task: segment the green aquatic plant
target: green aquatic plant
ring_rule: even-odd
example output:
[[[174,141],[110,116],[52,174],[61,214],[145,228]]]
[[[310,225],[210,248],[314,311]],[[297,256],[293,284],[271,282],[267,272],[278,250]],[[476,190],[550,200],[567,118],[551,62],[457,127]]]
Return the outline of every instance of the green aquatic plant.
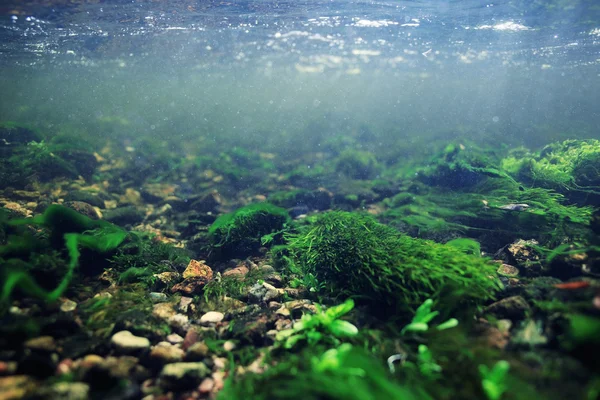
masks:
[[[506,361],[500,359],[491,369],[484,365],[480,365],[479,369],[482,380],[481,382],[484,392],[489,400],[499,400],[506,390],[506,383],[505,383],[508,372],[510,368],[510,364]]]
[[[337,172],[341,173],[350,178],[355,179],[374,179],[381,170],[381,168],[374,154],[366,151],[348,149],[341,152],[339,156],[335,160],[335,168]]]
[[[48,291],[42,288],[28,272],[22,269],[13,269],[4,272],[4,281],[0,297],[0,302],[6,302],[15,288],[21,289],[24,293],[49,301],[55,301],[64,293],[72,279],[75,270],[79,262],[80,248],[90,249],[101,253],[105,253],[118,247],[126,236],[125,232],[119,228],[104,221],[94,220],[82,215],[71,209],[58,205],[50,205],[43,214],[29,219],[12,220],[8,223],[13,226],[22,225],[35,225],[47,228],[51,231],[51,241],[62,241],[68,255],[69,260],[66,273],[59,284],[54,290]],[[12,257],[22,250],[22,244],[8,244],[0,248],[0,258]]]
[[[476,241],[471,239],[465,238],[457,238],[446,242],[446,245],[456,248],[463,252],[463,253],[479,257],[481,254],[481,248],[480,244]]]
[[[538,153],[531,153],[510,155],[501,161],[502,168],[518,179],[528,184],[558,191],[579,204],[591,204],[600,194],[600,141],[593,139],[587,140],[568,140],[547,145]]]
[[[429,379],[434,380],[438,379],[442,371],[442,367],[435,361],[433,354],[429,348],[423,344],[418,345],[418,352],[417,365],[420,372],[423,376]]]
[[[439,315],[439,311],[432,311],[433,300],[427,299],[422,305],[418,307],[411,322],[402,329],[401,334],[408,332],[425,332],[429,330],[429,324],[435,317]],[[457,319],[452,318],[436,326],[436,330],[439,331],[456,327],[459,323]]]
[[[287,234],[289,259],[306,274],[313,274],[317,280],[326,283],[326,290],[329,294],[354,297],[375,305],[381,311],[388,305],[399,311],[411,311],[430,298],[438,305],[443,316],[458,308],[464,311],[493,297],[499,287],[495,277],[495,268],[487,261],[479,257],[470,256],[452,247],[403,235],[391,227],[378,223],[373,217],[362,214],[336,211],[323,214],[312,219],[312,223],[303,227],[296,233]]]
[[[312,346],[297,354],[286,354],[286,358],[271,365],[265,365],[265,371],[261,373],[248,373],[238,376],[232,373],[226,382],[223,390],[219,392],[218,399],[235,400],[249,398],[259,400],[279,399],[286,400],[377,400],[381,399],[428,400],[432,399],[425,391],[417,387],[403,386],[393,381],[379,360],[358,347],[344,344],[316,355]]]
[[[219,255],[230,257],[239,256],[246,256],[256,251],[261,246],[263,237],[269,237],[268,243],[277,242],[277,238],[272,233],[282,231],[285,225],[290,219],[286,210],[268,203],[255,203],[240,208],[233,212],[220,216],[210,227],[208,233],[211,244],[212,250],[218,251]]]
[[[320,342],[337,345],[340,339],[352,337],[358,335],[358,328],[349,322],[339,319],[354,308],[354,301],[350,299],[339,305],[330,307],[325,311],[316,303],[317,312],[314,314],[304,314],[300,321],[295,322],[292,328],[280,331],[276,334],[276,340],[282,344],[284,348],[289,349],[293,348],[298,342],[304,341],[310,346],[314,345]]]

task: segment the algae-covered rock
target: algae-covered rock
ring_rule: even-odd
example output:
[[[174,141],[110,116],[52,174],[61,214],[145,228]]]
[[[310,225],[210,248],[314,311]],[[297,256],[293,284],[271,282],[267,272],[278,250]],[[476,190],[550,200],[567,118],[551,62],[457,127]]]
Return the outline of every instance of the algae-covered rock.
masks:
[[[547,145],[539,153],[529,153],[522,150],[515,152],[502,160],[502,166],[504,170],[525,183],[541,187],[555,190],[565,195],[568,199],[581,205],[597,205],[600,198],[600,141],[593,139],[588,140],[568,140]]]
[[[295,264],[306,274],[312,274],[334,295],[360,296],[380,308],[383,304],[407,311],[420,305],[428,298],[432,298],[438,302],[438,309],[446,313],[463,311],[471,306],[480,304],[493,296],[498,287],[494,266],[479,257],[468,255],[453,247],[404,236],[392,228],[378,223],[371,216],[344,212],[330,212],[319,216],[298,233],[288,235],[290,253]]]
[[[268,203],[257,203],[245,206],[231,213],[220,216],[211,226],[208,233],[213,250],[218,250],[219,256],[232,258],[237,256],[241,257],[249,255],[258,250],[261,244],[271,242],[274,236],[272,236],[267,240],[266,235],[273,235],[283,229],[284,225],[290,219],[286,210]]]
[[[369,152],[349,149],[344,151],[335,159],[335,171],[353,179],[374,179],[381,170],[381,167],[377,161],[375,155]]]

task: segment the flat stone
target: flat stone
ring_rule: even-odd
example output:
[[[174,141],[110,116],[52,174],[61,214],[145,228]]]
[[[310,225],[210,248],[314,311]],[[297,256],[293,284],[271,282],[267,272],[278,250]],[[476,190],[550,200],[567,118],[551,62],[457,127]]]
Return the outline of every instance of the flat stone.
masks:
[[[205,313],[200,319],[200,323],[203,324],[216,323],[221,322],[224,318],[224,314],[220,312],[212,311]]]
[[[166,342],[160,342],[157,346],[153,347],[150,353],[150,358],[157,361],[162,364],[166,364],[170,363],[179,362],[183,360],[185,353],[183,350]]]
[[[121,331],[114,334],[111,339],[111,343],[115,348],[124,353],[130,353],[139,351],[150,348],[150,342],[147,338],[135,336],[129,331]]]
[[[178,344],[183,342],[184,340],[185,339],[181,336],[175,333],[168,335],[166,339],[167,339],[168,342],[172,344]]]
[[[56,344],[53,337],[49,336],[42,336],[34,338],[28,340],[24,343],[24,347],[32,350],[48,352],[52,352],[56,350]]]
[[[178,362],[165,365],[159,375],[159,385],[163,388],[169,390],[183,390],[197,387],[202,381],[206,377],[210,374],[210,371],[204,363],[200,362]]]
[[[153,303],[158,303],[165,302],[168,298],[168,296],[164,293],[156,292],[152,292],[148,294],[150,299]]]
[[[492,314],[500,319],[520,320],[524,319],[531,310],[529,305],[523,297],[519,296],[511,296],[498,301],[485,308],[483,312]]]
[[[47,398],[55,400],[61,399],[78,400],[87,400],[89,397],[90,387],[88,384],[81,382],[56,382],[50,389]]]

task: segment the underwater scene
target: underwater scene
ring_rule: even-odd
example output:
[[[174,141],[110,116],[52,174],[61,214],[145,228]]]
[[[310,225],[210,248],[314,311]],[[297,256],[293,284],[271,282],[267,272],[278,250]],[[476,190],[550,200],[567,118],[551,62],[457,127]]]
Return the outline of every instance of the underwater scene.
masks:
[[[463,400],[600,399],[600,4],[595,0],[281,0],[2,0],[0,8],[0,399],[289,400]]]

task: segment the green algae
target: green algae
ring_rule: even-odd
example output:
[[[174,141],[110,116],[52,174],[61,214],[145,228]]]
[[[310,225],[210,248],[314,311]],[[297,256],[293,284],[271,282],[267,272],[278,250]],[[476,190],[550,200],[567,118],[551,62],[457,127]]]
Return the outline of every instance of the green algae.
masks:
[[[56,243],[62,240],[69,259],[66,272],[59,284],[54,290],[47,291],[38,284],[31,274],[22,269],[12,269],[4,271],[5,281],[3,285],[0,299],[3,303],[7,302],[14,289],[18,288],[28,295],[40,298],[50,302],[58,299],[69,286],[81,255],[80,248],[85,248],[101,253],[105,253],[118,247],[126,236],[125,232],[113,225],[104,221],[93,220],[80,214],[73,210],[59,205],[50,205],[43,214],[30,219],[13,220],[8,223],[12,225],[26,225],[43,226],[51,231],[50,241]],[[0,248],[0,257],[9,259],[23,251],[24,242],[10,242]]]
[[[291,260],[306,274],[312,274],[320,281],[325,282],[328,293],[335,296],[348,296],[364,300],[381,308],[387,306],[405,312],[416,308],[431,296],[441,309],[443,315],[468,309],[492,298],[498,287],[493,266],[481,258],[469,256],[454,248],[429,241],[417,239],[406,236],[366,215],[344,212],[328,212],[313,219],[311,224],[302,228],[300,232],[286,235]]]
[[[256,203],[242,207],[231,213],[221,215],[210,227],[208,233],[212,249],[229,258],[248,255],[256,251],[263,244],[261,239],[266,236],[276,234],[283,229],[285,224],[290,220],[289,216],[286,210],[268,203]]]

